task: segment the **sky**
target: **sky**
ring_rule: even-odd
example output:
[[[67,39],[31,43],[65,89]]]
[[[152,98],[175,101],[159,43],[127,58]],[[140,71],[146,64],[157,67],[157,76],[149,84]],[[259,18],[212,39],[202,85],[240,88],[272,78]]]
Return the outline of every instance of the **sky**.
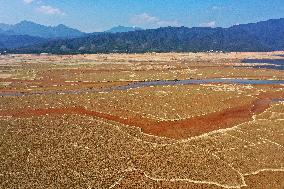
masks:
[[[233,25],[261,21],[277,18],[284,18],[284,0],[0,0],[0,23],[14,24],[24,20],[32,21],[41,24],[54,26],[59,24],[63,24],[87,32],[93,32],[104,31],[112,27],[120,25],[127,26],[136,26],[144,28],[154,28],[170,26],[202,27],[228,27]]]

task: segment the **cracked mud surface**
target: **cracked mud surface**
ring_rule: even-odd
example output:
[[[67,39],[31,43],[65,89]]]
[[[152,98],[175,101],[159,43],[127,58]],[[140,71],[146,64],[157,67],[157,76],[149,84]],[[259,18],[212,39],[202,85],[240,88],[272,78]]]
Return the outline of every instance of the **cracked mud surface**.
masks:
[[[231,188],[250,187],[248,183],[252,183],[252,187],[257,185],[254,180],[268,173],[262,171],[273,172],[276,176],[283,173],[284,159],[283,148],[284,118],[282,112],[284,107],[283,103],[272,106],[268,111],[255,117],[253,121],[241,124],[231,129],[222,130],[185,140],[163,139],[141,133],[137,129],[115,123],[110,123],[105,120],[86,116],[72,115],[54,117],[50,116],[44,116],[29,118],[3,118],[0,123],[2,136],[1,141],[1,165],[2,169],[1,178],[3,187],[11,187],[24,186],[30,188],[39,187],[44,185],[54,187],[70,187],[119,188],[120,183],[130,185],[135,183],[144,184],[143,188],[149,188],[161,185],[190,185],[194,186],[203,185],[210,188]],[[279,185],[282,178],[273,177]],[[247,183],[246,178],[250,179]]]
[[[0,188],[150,188],[193,188],[216,189],[229,188],[252,189],[284,189],[284,91],[283,85],[247,85],[225,84],[205,84],[201,85],[161,86],[146,87],[122,91],[100,92],[81,94],[59,94],[0,97]],[[273,57],[268,53],[242,53],[238,54],[203,54],[109,55],[52,56],[42,57],[18,54],[14,57],[0,57],[0,92],[30,92],[54,90],[72,90],[94,88],[105,88],[124,85],[135,81],[172,79],[207,78],[235,76],[247,78],[283,79],[283,72],[274,70],[257,70],[259,74],[247,68],[232,68],[231,65],[239,64],[242,58],[264,58]]]

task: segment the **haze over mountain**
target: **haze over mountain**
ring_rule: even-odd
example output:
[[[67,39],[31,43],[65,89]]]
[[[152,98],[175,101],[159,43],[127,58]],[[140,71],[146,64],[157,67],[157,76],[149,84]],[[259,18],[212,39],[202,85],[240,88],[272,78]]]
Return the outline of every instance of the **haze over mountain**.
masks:
[[[118,25],[120,26],[114,27],[104,32],[111,33],[121,33],[125,32],[138,31],[143,30],[142,28],[136,27],[128,27],[122,26]]]
[[[55,26],[46,26],[29,21],[23,21],[14,25],[4,24],[6,23],[0,23],[0,49],[8,49],[13,48],[24,47],[30,45],[34,45],[38,44],[52,40],[61,39],[65,39],[76,38],[85,36],[90,35],[97,35],[103,32],[96,32],[87,34],[76,29],[70,28],[62,24]],[[109,33],[117,33],[133,31],[142,30],[141,28],[136,27],[132,27],[116,26],[104,32]]]
[[[49,39],[64,38],[68,38],[81,37],[85,35],[86,34],[76,29],[70,28],[62,24],[61,24],[57,26],[46,26],[38,24],[33,22],[27,21],[23,21],[19,23],[14,25],[2,24],[0,24],[0,29],[4,31],[1,32],[7,35],[27,35],[31,36],[44,38]]]
[[[89,35],[97,35],[103,32],[96,32],[88,34],[80,31],[76,29],[70,28],[62,24],[55,26],[46,26],[29,21],[23,21],[19,23],[14,25],[4,24],[6,23],[0,23],[0,49],[8,49],[28,46],[31,45],[35,45],[52,40],[61,39],[68,39],[81,37]],[[117,33],[133,31],[142,30],[141,28],[135,27],[131,27],[117,26],[119,27],[114,27],[104,32],[107,33]]]
[[[211,50],[218,51],[261,51],[284,50],[284,19],[273,19],[271,20],[249,24],[236,25],[229,28],[225,28],[195,27],[191,28],[183,27],[167,27],[155,29],[142,30],[126,32],[103,33],[89,34],[78,38],[53,40],[39,44],[39,43],[32,44],[28,46],[25,44],[23,48],[18,48],[12,51],[16,53],[38,53],[42,52],[59,53],[100,53],[123,52],[137,53],[148,52],[188,52],[207,51]]]
[[[8,24],[2,23],[0,23],[0,32],[6,31],[10,29],[10,28],[13,26]]]

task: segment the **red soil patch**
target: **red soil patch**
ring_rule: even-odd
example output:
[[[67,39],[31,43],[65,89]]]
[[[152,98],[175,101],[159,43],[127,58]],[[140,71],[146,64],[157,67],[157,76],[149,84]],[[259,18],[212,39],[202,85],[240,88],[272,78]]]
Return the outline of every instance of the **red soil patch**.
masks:
[[[0,116],[26,117],[48,115],[53,115],[74,114],[92,116],[98,117],[116,122],[141,128],[144,133],[178,139],[191,137],[196,136],[216,130],[220,129],[229,128],[241,123],[246,122],[252,120],[252,116],[260,113],[266,110],[270,105],[272,99],[277,98],[284,98],[284,92],[271,92],[261,94],[258,99],[251,103],[243,106],[227,109],[221,112],[217,112],[208,114],[204,116],[196,117],[183,120],[175,121],[158,121],[140,117],[141,116],[133,116],[126,119],[118,116],[112,115],[107,114],[85,109],[86,108],[80,107],[54,108],[50,109],[31,109],[9,110],[4,110],[0,111]]]

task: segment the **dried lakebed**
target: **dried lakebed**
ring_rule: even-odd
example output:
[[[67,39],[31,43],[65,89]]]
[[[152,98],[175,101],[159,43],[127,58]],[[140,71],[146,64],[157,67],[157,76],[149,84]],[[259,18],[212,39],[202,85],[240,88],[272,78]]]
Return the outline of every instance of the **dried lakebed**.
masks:
[[[246,64],[240,62],[245,59],[280,59],[275,56],[282,53],[223,53],[145,54],[133,55],[123,54],[101,55],[51,56],[21,55],[0,56],[0,86],[1,90],[0,107],[0,188],[76,188],[123,189],[127,188],[156,189],[168,188],[177,189],[222,189],[226,188],[249,189],[282,189],[284,185],[284,91],[283,70],[247,68]],[[242,79],[214,79],[216,78],[244,78]],[[245,66],[236,69],[235,65]]]

